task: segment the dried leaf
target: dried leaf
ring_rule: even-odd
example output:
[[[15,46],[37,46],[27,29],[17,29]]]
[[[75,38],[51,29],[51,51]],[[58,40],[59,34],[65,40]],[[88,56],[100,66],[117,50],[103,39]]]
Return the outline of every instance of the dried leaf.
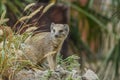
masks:
[[[7,22],[8,21],[10,20],[7,18],[5,19],[1,19],[0,21],[0,25],[1,25]]]
[[[27,29],[26,32],[31,32],[37,29],[37,27],[31,27]]]
[[[49,54],[44,55],[44,59],[45,58],[48,56],[52,55],[56,53],[56,51],[52,51],[52,52],[47,53]]]
[[[43,7],[42,5],[41,7],[36,10],[29,15],[30,16],[25,16],[19,19],[19,21],[21,21],[32,18],[32,17],[38,13]]]
[[[1,28],[0,30],[0,36],[4,35],[3,34],[3,30]]]
[[[25,11],[29,9],[31,7],[35,5],[35,3],[30,3],[32,4],[27,5],[24,10]]]
[[[57,1],[55,0],[51,0],[49,1],[55,3]]]
[[[43,13],[47,12],[47,10],[55,4],[55,2],[52,2],[44,8]]]

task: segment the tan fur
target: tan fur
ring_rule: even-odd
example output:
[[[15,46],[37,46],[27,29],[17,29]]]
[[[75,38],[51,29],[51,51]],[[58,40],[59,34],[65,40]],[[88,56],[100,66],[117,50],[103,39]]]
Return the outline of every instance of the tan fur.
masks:
[[[29,59],[35,64],[44,64],[45,62],[46,61],[47,61],[50,69],[53,70],[55,69],[56,65],[56,56],[60,51],[63,43],[67,36],[69,32],[69,26],[66,24],[56,24],[52,23],[51,26],[51,32],[47,32],[36,34],[33,36],[28,38],[25,42],[25,43],[28,47],[25,48],[26,55],[28,58]],[[57,38],[56,36],[57,34]]]

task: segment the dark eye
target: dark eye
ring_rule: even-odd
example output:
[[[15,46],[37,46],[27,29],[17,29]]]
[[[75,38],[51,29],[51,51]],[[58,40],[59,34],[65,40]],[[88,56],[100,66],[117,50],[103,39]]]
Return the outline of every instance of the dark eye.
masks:
[[[68,31],[67,27],[65,30],[66,31]]]
[[[59,33],[62,33],[63,31],[64,30],[60,30]]]
[[[55,29],[53,29],[53,32],[55,32]]]

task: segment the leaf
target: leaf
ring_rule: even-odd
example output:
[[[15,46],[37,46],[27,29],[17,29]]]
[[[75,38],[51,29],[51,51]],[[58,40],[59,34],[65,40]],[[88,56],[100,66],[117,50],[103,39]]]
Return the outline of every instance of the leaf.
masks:
[[[14,5],[13,4],[10,0],[7,5],[11,12],[13,12],[15,14],[20,14],[21,13],[19,9],[18,11],[18,8]]]
[[[16,7],[20,7],[18,8],[22,9],[24,8],[20,6],[25,6],[25,4],[23,2],[22,4],[20,0],[14,0],[14,5],[16,5]]]
[[[30,16],[25,16],[19,19],[19,21],[21,21],[32,18],[32,17],[38,13],[43,7],[42,5],[41,7],[36,10],[29,15]]]
[[[1,25],[7,22],[8,21],[10,20],[7,18],[5,19],[0,20],[0,25]]]
[[[57,54],[56,53],[56,51],[51,51],[53,52],[49,52],[43,56],[44,57],[39,60],[41,61],[47,57],[51,55]]]
[[[35,3],[30,3],[32,4],[27,5],[24,10],[25,11],[31,7],[35,5]]]
[[[1,25],[7,22],[9,19],[8,18],[5,18],[5,15],[6,15],[6,11],[3,11],[3,12],[0,18],[0,25]],[[4,19],[5,18],[5,19]]]
[[[55,3],[57,1],[55,0],[50,0],[50,3]]]
[[[76,4],[68,2],[63,2],[68,5],[69,5],[74,9],[80,13],[84,14],[85,15],[92,20],[97,23],[102,30],[107,30],[106,25],[99,20],[93,15],[88,12]]]
[[[49,8],[55,4],[55,2],[53,2],[51,3],[44,8],[43,13],[43,14],[48,11]]]
[[[4,10],[1,16],[1,19],[4,19],[6,14],[6,11]]]

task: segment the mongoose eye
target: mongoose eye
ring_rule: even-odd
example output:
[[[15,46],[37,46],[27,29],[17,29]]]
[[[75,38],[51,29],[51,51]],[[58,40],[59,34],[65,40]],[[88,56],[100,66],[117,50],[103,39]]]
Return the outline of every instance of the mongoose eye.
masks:
[[[53,29],[53,32],[55,32],[55,29]]]
[[[68,28],[65,28],[65,31],[68,31]]]
[[[59,33],[62,33],[63,31],[64,30],[60,30]]]

